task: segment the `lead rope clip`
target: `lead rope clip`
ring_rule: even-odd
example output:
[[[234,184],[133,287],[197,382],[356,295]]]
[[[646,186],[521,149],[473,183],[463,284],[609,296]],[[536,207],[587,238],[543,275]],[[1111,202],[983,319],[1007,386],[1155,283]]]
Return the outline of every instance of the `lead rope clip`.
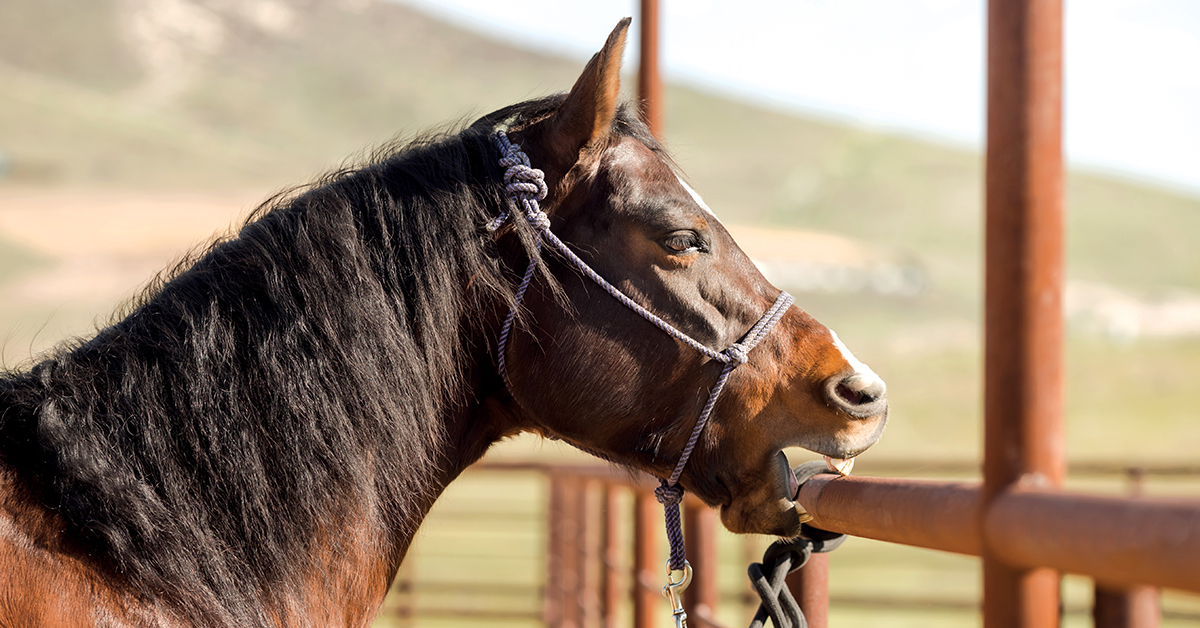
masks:
[[[671,614],[676,628],[687,628],[687,614],[684,609],[681,595],[691,582],[692,576],[692,568],[685,560],[683,570],[672,570],[669,561],[666,566],[667,576],[667,585],[663,587],[662,594],[669,599],[672,610]],[[673,574],[681,571],[680,580],[672,581]]]

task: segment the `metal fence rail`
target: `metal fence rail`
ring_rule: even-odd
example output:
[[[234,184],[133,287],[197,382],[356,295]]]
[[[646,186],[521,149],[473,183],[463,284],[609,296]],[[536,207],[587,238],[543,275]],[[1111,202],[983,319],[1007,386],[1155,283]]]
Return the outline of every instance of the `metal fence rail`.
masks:
[[[984,627],[989,628],[1050,628],[1060,621],[1059,572],[1079,573],[1096,579],[1095,625],[1105,628],[1157,626],[1159,614],[1152,585],[1200,592],[1200,502],[1089,496],[1060,490],[1066,471],[1062,425],[1062,377],[1063,170],[1061,141],[1062,0],[989,0],[986,180],[985,449],[982,484],[863,477],[843,478],[819,477],[803,485],[799,500],[825,530],[982,557]],[[616,626],[623,593],[632,592],[633,624],[639,628],[651,627],[662,605],[657,592],[662,569],[657,545],[660,523],[649,483],[607,470],[555,468],[547,472],[550,482],[548,571],[543,610],[546,626],[580,628]],[[694,625],[709,625],[717,604],[711,511],[688,502],[687,536],[697,580],[686,603]],[[641,92],[645,114],[656,134],[662,134],[661,94],[657,66],[657,1],[643,0]],[[827,621],[826,563],[818,558],[791,580],[813,628],[823,628]],[[634,491],[634,564],[627,570],[620,564],[612,501],[622,486]]]
[[[1014,568],[1048,567],[1095,578],[1109,586],[1154,585],[1200,593],[1200,502],[1151,499],[1130,499],[1073,494],[1036,487],[1019,487],[993,500],[985,512],[979,485],[863,477],[838,478],[820,475],[802,486],[799,501],[813,516],[816,526],[867,538],[977,556],[987,551]]]
[[[973,485],[865,478],[818,479],[802,488],[800,502],[816,516],[816,524],[827,529],[889,541],[976,555],[982,557],[984,627],[1048,628],[1060,624],[1059,569],[1097,578],[1097,626],[1157,626],[1146,584],[1200,591],[1200,503],[1090,497],[1060,491],[1066,471],[1063,430],[1063,319],[1062,0],[989,0],[987,16],[987,93],[984,418],[985,448],[982,484]],[[804,577],[800,598],[819,605],[827,586],[820,573]],[[648,119],[659,121],[658,88],[642,88]],[[643,75],[657,78],[656,65],[654,49],[643,52]],[[825,626],[824,612],[818,610],[810,622],[815,628]],[[644,0],[643,9],[657,10],[655,0]],[[657,19],[642,26],[656,28]]]
[[[442,525],[509,523],[522,529],[544,527],[545,553],[530,558],[545,565],[544,576],[530,582],[501,579],[431,580],[414,577],[411,564],[400,575],[384,612],[396,619],[459,618],[480,622],[499,621],[551,627],[602,628],[631,625],[647,628],[663,624],[666,604],[660,593],[663,575],[662,512],[651,491],[655,485],[649,478],[606,466],[484,463],[468,473],[473,476],[496,474],[537,478],[543,500],[514,509],[507,500],[459,502],[468,508],[434,515]],[[977,556],[980,539],[955,537],[955,530],[976,514],[979,483],[916,481],[895,479],[821,476],[803,486],[801,503],[810,503],[820,525],[849,527],[854,535]],[[693,626],[714,626],[718,607],[740,609],[731,616],[753,613],[745,589],[717,588],[719,565],[744,572],[744,550],[723,561],[718,553],[716,513],[691,499],[685,503],[689,551],[697,576],[688,601],[689,618]],[[814,627],[828,622],[828,605],[907,612],[941,610],[962,611],[979,606],[975,598],[937,597],[908,598],[892,595],[845,593],[829,597],[826,579],[828,562],[813,562],[792,576],[790,583]],[[1130,598],[1120,586],[1108,585],[1109,596],[1099,595],[1091,612],[1102,618],[1099,625],[1129,625],[1129,616],[1200,621],[1200,614],[1178,610],[1160,611],[1156,589],[1144,588]],[[1147,476],[1200,478],[1200,466],[1180,465],[1131,466],[1107,462],[1088,462],[1070,467],[1090,476],[1116,479]],[[1118,552],[1123,544],[1136,547],[1136,563],[1155,564],[1162,557],[1188,577],[1187,551],[1161,557],[1145,553],[1137,537],[1113,543],[1107,551]],[[1080,496],[1089,504],[1100,504],[1101,510],[1093,512],[1096,526],[1123,524],[1106,509],[1112,504],[1179,504],[1168,500],[1128,500]],[[1057,525],[1039,520],[1056,518],[1054,506],[1016,525],[1020,537],[1031,531],[1052,539]],[[487,557],[457,543],[452,549],[475,565],[480,560],[511,561],[519,548],[499,544]],[[861,465],[874,472],[904,472],[927,465],[921,460],[874,460]],[[938,463],[938,472],[959,475],[977,473],[980,465],[964,462]],[[457,557],[417,551],[412,561],[453,562]],[[1187,537],[1183,528],[1148,534],[1150,539]],[[1183,502],[1182,516],[1197,525],[1196,503]],[[1076,616],[1090,611],[1076,601],[1062,613]],[[1118,563],[1099,553],[1094,560],[1105,570]],[[1072,529],[1070,543],[1092,543]],[[872,519],[853,512],[871,503]],[[1054,565],[1065,571],[1076,571],[1072,565]],[[838,554],[813,556],[827,560]],[[1159,582],[1166,576],[1154,575],[1152,581]]]

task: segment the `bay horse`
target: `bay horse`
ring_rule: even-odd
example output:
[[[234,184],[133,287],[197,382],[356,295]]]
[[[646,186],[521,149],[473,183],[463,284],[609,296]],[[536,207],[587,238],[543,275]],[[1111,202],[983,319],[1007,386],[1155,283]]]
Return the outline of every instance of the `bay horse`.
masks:
[[[563,440],[611,461],[664,478],[671,471],[722,366],[636,315],[552,252],[541,253],[532,225],[516,218],[494,232],[487,227],[510,208],[492,135],[500,130],[545,174],[544,210],[555,233],[591,267],[641,306],[706,346],[724,347],[739,339],[779,297],[673,165],[631,107],[618,103],[620,61],[629,21],[618,26],[568,93],[520,103],[485,116],[458,132],[426,137],[259,208],[234,236],[218,241],[157,281],[95,337],[60,345],[35,364],[0,379],[0,626],[366,626],[372,621],[421,521],[443,488],[498,441],[525,431]],[[678,482],[718,509],[730,531],[794,535],[802,520],[783,447],[800,446],[835,459],[849,459],[877,441],[887,417],[883,383],[826,328],[791,305],[731,377]],[[505,349],[507,379],[497,369],[498,336],[528,261],[535,270]]]

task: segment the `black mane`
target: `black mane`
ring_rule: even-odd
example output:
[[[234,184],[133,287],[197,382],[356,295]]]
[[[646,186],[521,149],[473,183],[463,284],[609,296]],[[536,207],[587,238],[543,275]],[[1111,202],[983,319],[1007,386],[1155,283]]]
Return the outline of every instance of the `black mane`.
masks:
[[[62,516],[74,537],[101,566],[128,581],[135,596],[162,600],[205,622],[247,625],[268,622],[255,598],[279,601],[296,591],[316,528],[335,527],[339,517],[363,504],[392,529],[421,518],[414,510],[443,462],[435,458],[444,414],[470,402],[462,384],[469,339],[479,336],[479,313],[510,301],[513,278],[499,260],[491,234],[484,227],[504,203],[490,133],[497,119],[544,116],[559,100],[547,98],[501,111],[460,132],[419,140],[359,168],[338,173],[302,193],[273,200],[256,211],[236,236],[219,242],[141,296],[121,319],[89,339],[62,346],[27,371],[8,373],[0,383],[0,460],[33,488],[39,501]]]
[[[30,369],[8,373],[0,382],[0,460],[34,490],[36,500],[65,519],[70,535],[101,567],[127,582],[134,597],[160,600],[203,623],[250,625],[269,623],[260,600],[274,606],[299,593],[317,529],[337,529],[339,518],[366,515],[404,533],[418,521],[443,461],[437,458],[443,416],[474,402],[464,379],[471,342],[488,343],[480,313],[506,309],[516,280],[485,227],[505,203],[491,135],[495,126],[529,123],[554,111],[562,95],[499,110],[458,133],[433,136],[378,155],[362,167],[339,172],[297,194],[280,197],[260,207],[234,237],[216,242],[151,287],[127,309],[127,315],[88,340],[62,345]],[[622,109],[613,130],[659,148],[633,113]],[[533,231],[516,220],[526,256],[533,250]]]

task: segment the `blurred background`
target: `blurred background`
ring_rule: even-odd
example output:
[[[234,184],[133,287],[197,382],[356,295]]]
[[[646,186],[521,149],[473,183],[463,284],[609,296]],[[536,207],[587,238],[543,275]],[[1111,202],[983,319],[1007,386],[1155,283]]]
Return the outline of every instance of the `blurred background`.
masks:
[[[461,124],[512,102],[567,89],[620,17],[638,14],[636,1],[322,0],[5,0],[0,6],[0,355],[6,368],[19,368],[65,337],[90,334],[160,269],[231,226],[273,192],[305,183],[391,139]],[[888,434],[859,460],[859,473],[973,478],[981,454],[982,182],[984,7],[982,0],[664,1],[661,15],[667,144],[692,182],[772,281],[838,334],[888,382],[892,408]],[[1068,256],[1066,293],[1068,456],[1078,470],[1068,487],[1119,493],[1200,496],[1200,319],[1200,6],[1189,0],[1093,0],[1066,3],[1065,41]],[[544,482],[534,474],[483,472],[466,475],[434,509],[379,621],[380,625],[537,625],[545,557]],[[854,540],[832,558],[833,626],[976,625],[979,569],[972,559]],[[740,603],[745,560],[769,541],[726,537],[723,619],[736,626],[750,617]],[[589,462],[585,455],[532,439],[515,439],[488,455],[491,461]],[[1164,625],[1200,625],[1200,599],[1167,593]],[[1087,584],[1066,579],[1068,624],[1084,625]],[[637,56],[636,31],[626,54],[626,91],[631,95]],[[471,617],[452,616],[455,608],[476,608]]]

